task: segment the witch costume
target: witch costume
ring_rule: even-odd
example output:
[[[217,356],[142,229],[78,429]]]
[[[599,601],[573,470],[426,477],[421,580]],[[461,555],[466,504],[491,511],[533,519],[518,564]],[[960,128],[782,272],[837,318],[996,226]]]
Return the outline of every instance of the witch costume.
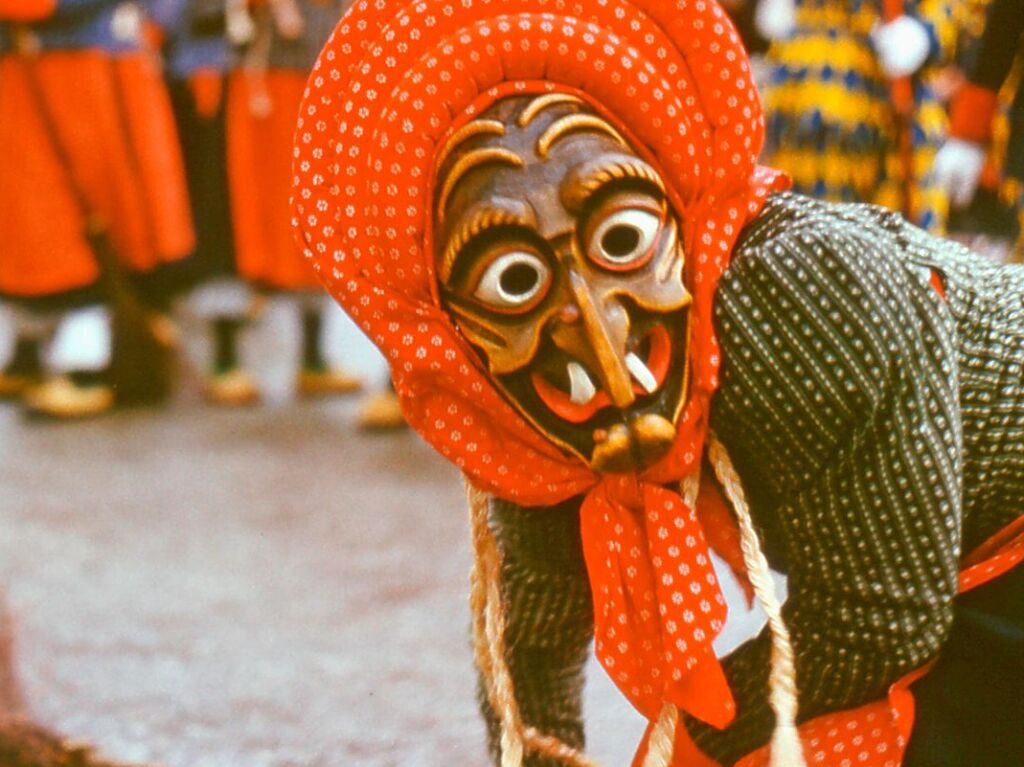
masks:
[[[910,765],[914,747],[961,749],[933,764],[965,764],[996,742],[1019,762],[1020,698],[1006,680],[1020,673],[1021,502],[1024,498],[1024,271],[990,265],[877,207],[820,203],[785,191],[785,176],[756,164],[765,126],[745,54],[725,13],[710,0],[630,1],[358,2],[340,23],[312,74],[298,119],[292,206],[298,242],[328,289],[386,355],[409,424],[466,475],[476,558],[472,595],[476,657],[494,757],[502,765],[593,764],[582,754],[581,668],[591,638],[604,671],[649,723],[634,765]],[[722,660],[711,649],[727,612],[708,553],[713,547],[749,584],[770,618],[764,633]],[[941,727],[942,707],[981,691],[999,703],[975,729]],[[914,718],[915,681],[955,668],[931,694],[935,719]],[[998,576],[977,594],[1006,589],[981,607],[955,595]],[[789,575],[789,600],[780,608],[767,563]],[[980,643],[1003,648],[998,656],[963,651]]]

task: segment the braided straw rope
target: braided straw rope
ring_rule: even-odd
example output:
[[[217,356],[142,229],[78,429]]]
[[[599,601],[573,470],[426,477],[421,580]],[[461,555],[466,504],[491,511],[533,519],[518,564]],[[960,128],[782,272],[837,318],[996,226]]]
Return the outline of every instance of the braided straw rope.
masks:
[[[673,757],[675,735],[679,717],[678,708],[673,704],[667,702],[663,705],[657,721],[648,739],[647,752],[641,767],[670,767]]]
[[[501,767],[522,767],[524,754],[528,750],[560,761],[570,767],[600,767],[577,750],[556,737],[539,733],[535,728],[524,725],[515,696],[512,678],[506,659],[505,632],[507,620],[500,588],[501,554],[488,522],[489,497],[466,481],[474,560],[471,576],[470,604],[472,616],[475,660],[483,678],[489,703],[499,718],[501,730],[500,743]]]
[[[708,455],[716,474],[737,514],[741,537],[740,544],[748,575],[759,602],[767,615],[772,641],[771,666],[769,678],[769,700],[776,718],[771,744],[770,767],[805,767],[802,749],[795,722],[798,707],[794,653],[788,630],[782,618],[781,609],[770,570],[757,536],[739,477],[726,450],[714,434],[709,434]]]

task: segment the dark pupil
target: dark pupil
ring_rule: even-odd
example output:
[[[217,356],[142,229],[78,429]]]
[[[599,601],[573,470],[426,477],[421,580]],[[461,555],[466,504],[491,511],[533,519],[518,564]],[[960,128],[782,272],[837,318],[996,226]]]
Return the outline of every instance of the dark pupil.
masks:
[[[603,236],[601,242],[602,249],[610,258],[623,258],[633,253],[640,241],[640,233],[635,227],[622,225],[611,227]]]
[[[523,263],[517,263],[504,270],[500,277],[500,284],[503,291],[508,295],[517,296],[528,294],[536,285],[539,279],[539,275],[534,267]]]

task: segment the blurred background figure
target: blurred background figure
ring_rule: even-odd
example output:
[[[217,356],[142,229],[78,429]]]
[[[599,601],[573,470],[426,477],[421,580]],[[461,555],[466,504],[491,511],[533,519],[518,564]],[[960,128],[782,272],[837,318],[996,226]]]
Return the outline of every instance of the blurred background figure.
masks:
[[[217,180],[207,179],[210,195],[224,197],[217,187],[223,186],[223,156],[226,160],[232,234],[221,233],[203,258],[221,265],[210,272],[227,274],[229,264],[246,285],[271,294],[289,296],[301,316],[301,358],[294,386],[300,397],[350,392],[361,388],[360,379],[331,366],[323,349],[325,296],[312,271],[292,245],[288,202],[291,180],[292,140],[300,100],[314,60],[348,3],[337,0],[271,0],[250,4],[229,0],[226,4],[189,0],[185,3],[191,23],[185,35],[207,37],[212,65],[195,67],[190,75],[192,103],[179,110],[185,121],[205,120],[206,146],[193,163],[198,174],[217,174]],[[214,354],[206,388],[210,399],[226,404],[242,404],[258,400],[259,388],[240,360],[238,340],[249,303],[239,283],[222,280],[207,284],[195,295],[197,312],[211,318]],[[225,34],[235,46],[236,64],[227,76],[226,101],[221,104],[223,51],[213,51],[215,44],[225,45]],[[209,228],[222,227],[225,211],[217,209]]]
[[[63,419],[103,413],[116,403],[158,400],[167,392],[166,353],[172,337],[161,320],[164,267],[186,256],[194,246],[183,172],[171,110],[156,57],[144,40],[142,6],[121,0],[0,0],[0,238],[0,297],[7,303],[14,321],[14,348],[0,376],[0,393],[23,396],[29,412]]]
[[[329,303],[308,265],[293,249],[288,197],[291,183],[291,146],[300,101],[311,66],[350,0],[270,0],[246,4],[241,0],[227,0],[227,35],[237,47],[237,62],[230,73],[225,117],[229,194],[238,274],[249,284],[272,294],[290,296],[301,314],[302,335],[300,368],[295,383],[299,395],[341,393],[360,389],[361,380],[330,365],[324,349],[324,309]],[[405,426],[396,397],[388,386],[369,396],[360,411],[359,422],[364,429],[379,430]],[[217,363],[237,365],[237,331],[241,324],[225,317],[215,326]],[[253,391],[250,377],[233,373],[218,398],[225,402]]]
[[[226,91],[231,52],[226,35],[226,9],[224,0],[152,0],[150,8],[163,45],[165,75],[181,141],[197,244],[177,289],[193,288],[191,307],[209,329],[212,352],[204,373],[204,392],[214,401],[235,404],[255,402],[260,394],[249,374],[240,367],[236,346],[238,333],[245,322],[253,299],[248,289],[237,277],[229,204],[225,124]]]
[[[877,203],[904,212],[910,220],[929,230],[942,231],[948,211],[947,195],[931,174],[932,159],[946,132],[945,109],[935,94],[934,81],[940,66],[951,55],[956,29],[953,0],[760,0],[754,12],[754,26],[761,36],[771,41],[766,57],[767,73],[762,92],[768,120],[768,141],[762,161],[792,174],[796,191],[823,199]]]
[[[952,97],[950,135],[935,158],[935,176],[950,195],[952,207],[950,233],[977,251],[999,260],[1024,258],[1024,133],[1024,0],[992,0],[978,5],[968,31],[969,36],[960,65],[964,76]]]

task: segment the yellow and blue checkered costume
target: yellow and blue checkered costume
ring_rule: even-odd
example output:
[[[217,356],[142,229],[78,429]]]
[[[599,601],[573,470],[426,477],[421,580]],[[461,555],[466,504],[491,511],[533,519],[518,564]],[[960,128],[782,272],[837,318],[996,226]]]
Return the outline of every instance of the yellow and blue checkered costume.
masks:
[[[793,176],[795,189],[810,196],[839,201],[870,202],[904,210],[904,163],[899,152],[898,129],[890,96],[890,83],[880,68],[871,40],[871,30],[882,21],[881,0],[797,0],[796,28],[786,39],[774,41],[768,52],[769,76],[763,92],[769,127],[764,163],[784,169]],[[955,3],[951,0],[905,0],[904,12],[925,24],[932,42],[930,59],[914,78],[915,111],[910,122],[914,184],[909,207],[918,226],[941,232],[949,209],[945,194],[929,180],[932,158],[945,136],[947,117],[930,83],[940,64],[950,56],[956,37]]]

